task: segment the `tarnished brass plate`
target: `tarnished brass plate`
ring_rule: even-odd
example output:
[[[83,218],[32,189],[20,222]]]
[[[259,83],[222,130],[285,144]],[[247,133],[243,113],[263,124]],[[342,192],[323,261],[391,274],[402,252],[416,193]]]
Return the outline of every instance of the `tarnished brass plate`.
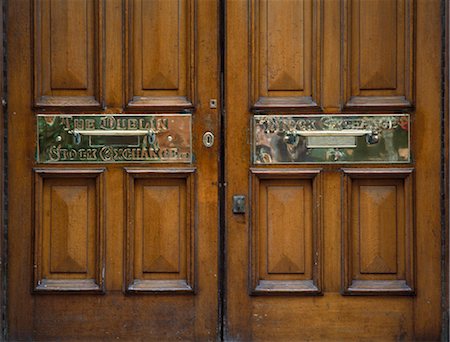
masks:
[[[408,114],[383,115],[357,115],[253,115],[253,164],[326,163],[407,163],[411,161],[410,140],[410,118]]]
[[[192,159],[192,153],[191,114],[166,114],[148,115],[144,114],[122,115],[106,114],[76,115],[49,115],[37,115],[37,161],[41,163],[64,163],[68,162],[91,163],[156,162],[169,162],[190,163]]]

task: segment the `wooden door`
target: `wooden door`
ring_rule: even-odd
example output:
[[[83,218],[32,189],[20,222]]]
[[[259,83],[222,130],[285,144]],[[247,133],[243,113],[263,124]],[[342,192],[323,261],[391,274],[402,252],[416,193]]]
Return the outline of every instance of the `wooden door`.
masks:
[[[218,242],[218,189],[218,138],[212,147],[204,147],[202,136],[208,130],[218,137],[219,79],[218,64],[218,2],[214,0],[22,0],[8,2],[8,84],[9,90],[8,127],[9,182],[8,327],[10,340],[215,340],[218,333]],[[63,135],[52,136],[60,143],[50,155],[37,156],[37,130],[38,120],[45,128],[60,120],[76,120],[85,135],[101,119],[105,123],[120,122],[122,129],[139,130],[136,123],[143,122],[153,130],[152,115],[163,115],[156,122],[163,126],[173,118],[165,114],[181,116],[183,124],[157,136],[176,147],[192,147],[192,156],[156,155],[156,148],[137,157],[138,150],[117,149],[98,160],[98,150],[64,150],[65,139]],[[189,130],[192,119],[192,135],[176,136],[176,129]]]
[[[227,2],[226,17],[227,46],[226,63],[226,199],[226,339],[235,341],[368,340],[439,340],[441,324],[440,208],[440,50],[440,2],[432,0],[303,0],[243,0]],[[349,141],[338,137],[345,122],[355,122],[355,116],[376,120],[393,114],[409,117],[412,126],[399,122],[382,135],[386,149],[390,134],[410,134],[410,160],[400,145],[392,159],[373,154],[376,144],[370,139],[363,143],[366,152],[356,155],[360,142],[347,152],[342,152],[327,140],[332,134],[342,145]],[[316,155],[313,139],[301,138],[307,144],[300,147],[299,136],[311,128],[314,135],[317,121],[324,122],[331,116],[337,125],[320,142],[329,145],[328,154]],[[244,214],[232,212],[233,195],[246,195],[247,209]],[[254,125],[263,117],[267,126]],[[300,119],[305,121],[305,127],[298,126]]]
[[[7,325],[10,340],[219,340],[247,341],[268,340],[438,340],[441,326],[440,205],[441,129],[440,106],[440,2],[436,0],[236,0],[25,0],[8,2],[8,314]],[[89,133],[89,128],[119,120],[123,129],[139,131],[140,119],[155,118],[163,128],[173,116],[184,119],[159,135],[173,145],[183,139],[188,152],[160,155],[154,149],[144,156],[136,150],[117,149],[98,157],[94,149],[72,152],[59,147],[42,159],[39,129],[58,120],[79,120],[79,126],[64,131]],[[322,155],[311,141],[298,151],[299,133],[290,123],[324,121],[327,117],[347,122],[390,119],[386,132],[360,129],[362,136],[345,139],[334,131],[318,142],[331,145]],[[225,20],[225,50],[220,51],[220,14]],[[220,111],[223,115],[225,142],[220,142]],[[388,136],[396,134],[402,143],[390,146]],[[224,184],[219,177],[219,161],[224,159]],[[220,56],[224,56],[224,84],[220,76]],[[173,132],[189,130],[193,131],[182,139]],[[262,120],[277,128],[260,130]],[[225,189],[225,203],[219,203],[221,189]],[[60,135],[50,135],[55,141],[66,142]],[[381,154],[379,138],[384,149],[395,154]],[[224,207],[222,228],[218,209]],[[218,158],[222,145],[225,159]]]

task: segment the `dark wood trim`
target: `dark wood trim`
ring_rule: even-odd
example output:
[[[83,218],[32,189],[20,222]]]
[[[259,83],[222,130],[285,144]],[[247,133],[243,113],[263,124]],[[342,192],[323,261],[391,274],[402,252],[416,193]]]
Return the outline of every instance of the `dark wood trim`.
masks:
[[[8,332],[8,322],[7,318],[8,306],[8,280],[7,255],[8,251],[7,246],[7,206],[4,204],[7,197],[7,147],[5,143],[7,135],[7,122],[5,114],[7,107],[6,92],[7,88],[6,61],[6,20],[4,14],[7,8],[7,1],[2,1],[0,4],[0,71],[1,78],[0,85],[0,174],[0,257],[1,262],[0,267],[0,339],[7,340]]]
[[[450,213],[450,170],[449,166],[450,144],[450,119],[449,117],[450,101],[450,6],[449,1],[441,0],[442,22],[441,30],[443,38],[442,55],[441,61],[442,93],[441,109],[442,125],[441,174],[441,223],[442,227],[441,262],[441,282],[442,286],[441,305],[442,308],[441,341],[448,341],[450,337],[449,314],[449,305],[450,291],[449,280],[450,264],[449,241]]]

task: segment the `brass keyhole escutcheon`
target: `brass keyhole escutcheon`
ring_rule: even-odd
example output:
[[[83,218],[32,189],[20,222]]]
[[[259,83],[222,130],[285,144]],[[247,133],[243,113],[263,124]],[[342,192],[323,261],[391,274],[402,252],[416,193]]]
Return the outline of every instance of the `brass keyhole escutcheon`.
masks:
[[[211,132],[205,132],[203,136],[203,143],[205,147],[209,148],[213,146],[214,142],[214,138],[215,138],[213,133]]]

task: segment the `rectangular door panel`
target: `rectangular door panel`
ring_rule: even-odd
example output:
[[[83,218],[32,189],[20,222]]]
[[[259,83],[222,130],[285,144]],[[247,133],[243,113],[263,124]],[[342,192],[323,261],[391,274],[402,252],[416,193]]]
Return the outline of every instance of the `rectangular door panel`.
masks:
[[[321,179],[320,170],[295,170],[285,171],[252,169],[251,173],[252,213],[252,231],[251,235],[252,251],[251,267],[252,279],[252,293],[264,295],[285,293],[294,294],[320,294],[321,290],[321,189]]]
[[[104,178],[102,169],[98,170],[81,169],[77,170],[59,169],[36,169],[34,189],[35,195],[35,212],[34,219],[35,223],[34,262],[34,290],[38,292],[81,291],[104,291],[104,197],[103,190]]]
[[[103,12],[104,4],[102,0],[89,1],[87,0],[67,1],[49,0],[33,0],[34,24],[34,44],[33,48],[34,62],[34,105],[40,108],[69,107],[85,108],[101,106],[102,101],[102,87],[103,31]]]
[[[408,108],[414,104],[413,94],[414,48],[414,0],[373,0],[369,1],[359,0],[343,0],[341,4],[344,17],[344,33],[346,38],[343,42],[344,59],[345,105],[352,108],[382,107],[394,109]]]
[[[345,275],[344,284],[344,292],[348,294],[414,294],[414,229],[413,192],[412,169],[363,169],[355,170],[345,169],[344,174],[344,244],[343,255]]]
[[[321,56],[321,0],[280,0],[276,1],[266,0],[259,1],[253,0],[249,2],[251,7],[251,33],[252,53],[251,57],[252,73],[252,104],[255,109],[286,108],[302,108],[307,111],[316,108],[320,103],[320,89],[319,85]]]
[[[126,34],[127,40],[126,52],[127,66],[127,99],[129,108],[145,108],[149,109],[162,108],[174,108],[178,109],[191,108],[194,104],[195,82],[195,32],[195,2],[186,0],[157,0],[153,1],[139,0],[127,0],[125,5],[127,10]]]
[[[194,243],[195,239],[194,230],[195,225],[193,212],[195,195],[193,169],[173,169],[165,170],[127,169],[127,223],[127,280],[126,289],[130,292],[194,292],[194,267],[195,263],[194,254],[195,248]]]

